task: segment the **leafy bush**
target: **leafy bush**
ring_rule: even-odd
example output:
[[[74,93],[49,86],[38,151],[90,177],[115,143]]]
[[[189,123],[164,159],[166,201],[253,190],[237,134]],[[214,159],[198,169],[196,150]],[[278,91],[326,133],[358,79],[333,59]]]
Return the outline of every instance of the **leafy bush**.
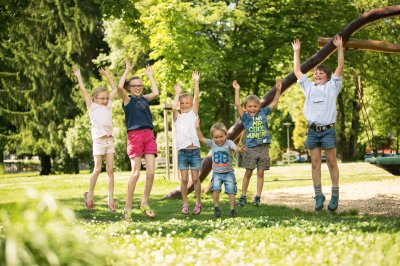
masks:
[[[0,213],[0,265],[106,265],[113,264],[113,259],[104,245],[104,240],[96,240],[82,227],[76,224],[74,215],[71,210],[58,206],[55,200],[51,197],[47,195],[40,197],[38,193],[34,191],[30,191],[28,197],[30,202],[17,204],[8,210],[3,209]]]

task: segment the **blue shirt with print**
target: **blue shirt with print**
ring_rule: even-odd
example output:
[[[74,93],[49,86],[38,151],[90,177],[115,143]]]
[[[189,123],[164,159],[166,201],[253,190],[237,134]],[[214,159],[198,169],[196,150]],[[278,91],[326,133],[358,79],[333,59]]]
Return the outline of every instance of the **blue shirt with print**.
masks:
[[[242,121],[245,129],[246,135],[246,146],[250,148],[254,147],[261,144],[270,144],[271,140],[270,138],[270,134],[268,130],[268,123],[267,116],[272,110],[268,107],[261,108],[255,116],[252,116],[246,112],[244,112],[241,118],[241,122]]]

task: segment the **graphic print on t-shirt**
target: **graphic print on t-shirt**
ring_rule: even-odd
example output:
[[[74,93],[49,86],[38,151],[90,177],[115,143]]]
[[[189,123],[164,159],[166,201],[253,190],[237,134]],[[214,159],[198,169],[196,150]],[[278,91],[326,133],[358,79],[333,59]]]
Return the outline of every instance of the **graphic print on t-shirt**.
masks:
[[[257,139],[257,141],[260,141],[267,136],[267,131],[265,126],[263,122],[263,117],[261,116],[255,116],[251,118],[253,119],[251,126],[248,128],[246,136],[247,139]]]

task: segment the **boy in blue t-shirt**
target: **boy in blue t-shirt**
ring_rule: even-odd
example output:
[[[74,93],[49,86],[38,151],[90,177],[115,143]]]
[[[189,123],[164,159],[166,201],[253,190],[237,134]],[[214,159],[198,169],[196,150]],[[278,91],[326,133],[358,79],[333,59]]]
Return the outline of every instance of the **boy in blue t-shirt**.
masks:
[[[246,144],[247,148],[244,157],[243,165],[246,170],[244,176],[242,186],[242,193],[238,205],[243,207],[247,202],[246,194],[252,174],[254,169],[257,168],[257,191],[252,204],[257,207],[260,203],[264,180],[264,170],[269,170],[269,152],[268,145],[271,141],[270,135],[268,129],[268,123],[267,116],[278,104],[282,86],[281,81],[276,81],[276,92],[273,101],[266,107],[260,109],[260,99],[255,95],[248,95],[245,99],[243,109],[240,103],[240,86],[236,80],[232,82],[235,90],[235,104],[240,117],[245,129],[246,137]]]
[[[232,140],[227,139],[227,129],[223,123],[216,123],[212,126],[210,131],[212,139],[204,138],[199,126],[199,120],[198,118],[195,125],[199,141],[212,148],[212,167],[213,171],[212,178],[212,186],[211,191],[213,192],[214,212],[215,219],[221,217],[221,212],[219,206],[219,194],[221,191],[223,182],[225,185],[225,193],[228,194],[230,203],[230,217],[236,217],[235,202],[235,196],[237,191],[236,180],[232,163],[232,155],[231,151],[241,152],[244,148],[236,146]]]

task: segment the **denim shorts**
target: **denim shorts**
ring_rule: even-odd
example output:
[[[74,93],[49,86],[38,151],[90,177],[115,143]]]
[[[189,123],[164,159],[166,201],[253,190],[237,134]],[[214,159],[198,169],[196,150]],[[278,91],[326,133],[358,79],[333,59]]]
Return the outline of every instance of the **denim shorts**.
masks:
[[[321,131],[317,132],[310,128],[308,128],[307,137],[306,141],[305,146],[308,149],[318,148],[329,149],[335,148],[337,143],[336,138],[336,133],[335,128],[331,128],[324,131]]]
[[[225,193],[228,194],[236,194],[237,192],[237,185],[235,175],[233,171],[225,173],[217,173],[213,172],[211,183],[212,182],[211,192],[212,191],[217,190],[221,191],[223,182],[225,185]]]
[[[200,149],[182,149],[178,151],[178,169],[181,170],[188,170],[189,168],[192,170],[200,170],[201,166],[201,165]]]

